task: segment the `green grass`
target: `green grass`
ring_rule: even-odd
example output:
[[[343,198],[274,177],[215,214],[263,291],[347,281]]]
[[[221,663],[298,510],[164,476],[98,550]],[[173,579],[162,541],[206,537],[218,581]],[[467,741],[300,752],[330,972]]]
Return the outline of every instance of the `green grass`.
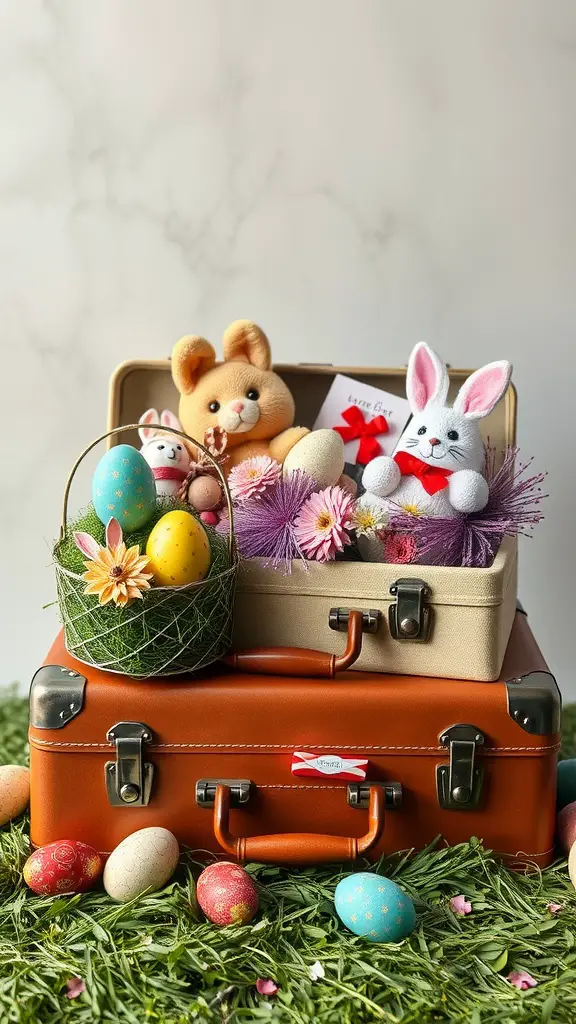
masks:
[[[194,879],[200,868],[191,855],[167,889],[123,907],[114,903],[100,890],[74,897],[40,899],[29,892],[20,881],[20,869],[28,851],[26,820],[0,829],[0,1021],[51,1024],[62,1020],[172,1024],[191,1021],[236,1024],[265,1021],[293,1024],[360,1024],[375,1021],[427,1024],[431,1022],[566,1024],[576,1021],[576,899],[563,860],[544,872],[526,876],[505,870],[475,841],[450,849],[426,850],[412,859],[400,858],[382,863],[377,869],[399,881],[417,902],[418,924],[413,936],[398,945],[369,944],[347,933],[334,914],[332,896],[341,872],[333,867],[295,872],[251,865],[260,889],[261,911],[254,925],[219,929],[201,921],[194,904]],[[10,696],[0,702],[0,761],[26,763],[26,702]],[[527,969],[539,982],[539,987],[521,994],[504,979],[511,969]],[[459,920],[447,907],[449,897],[464,892],[473,903],[473,914]],[[259,997],[254,986],[256,978],[272,976],[282,988],[274,999]],[[576,709],[567,709],[564,756],[575,753]],[[87,991],[75,1000],[66,999],[65,983],[72,975],[84,977]],[[311,982],[308,969],[317,959],[325,968],[324,982]],[[545,908],[550,900],[566,906],[555,918]]]

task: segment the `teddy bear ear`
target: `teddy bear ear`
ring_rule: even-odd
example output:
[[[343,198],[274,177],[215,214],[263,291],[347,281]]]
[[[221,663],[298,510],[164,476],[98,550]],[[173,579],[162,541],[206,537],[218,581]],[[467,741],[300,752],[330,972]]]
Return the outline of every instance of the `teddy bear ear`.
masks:
[[[172,352],[171,363],[172,376],[175,384],[180,394],[190,394],[197,385],[199,378],[215,365],[216,355],[213,347],[207,340],[199,336],[187,335],[180,339],[176,344]]]
[[[269,370],[271,366],[271,351],[269,341],[262,329],[252,322],[247,320],[237,320],[226,329],[223,340],[224,361],[240,361],[248,363],[262,370]]]

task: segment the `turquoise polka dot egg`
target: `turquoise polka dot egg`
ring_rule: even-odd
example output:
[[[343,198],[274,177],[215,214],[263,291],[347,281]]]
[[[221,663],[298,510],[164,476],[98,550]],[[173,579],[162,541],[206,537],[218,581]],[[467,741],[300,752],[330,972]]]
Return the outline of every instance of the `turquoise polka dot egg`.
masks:
[[[138,450],[128,444],[121,444],[110,449],[101,459],[94,473],[92,491],[94,508],[100,520],[106,525],[111,518],[117,519],[125,533],[144,527],[152,518],[156,505],[156,491],[154,478],[150,467]]]
[[[354,933],[372,942],[399,942],[414,930],[416,918],[414,905],[410,897],[394,882],[384,877],[367,872],[349,875],[338,883],[335,893],[335,908],[342,923]]]

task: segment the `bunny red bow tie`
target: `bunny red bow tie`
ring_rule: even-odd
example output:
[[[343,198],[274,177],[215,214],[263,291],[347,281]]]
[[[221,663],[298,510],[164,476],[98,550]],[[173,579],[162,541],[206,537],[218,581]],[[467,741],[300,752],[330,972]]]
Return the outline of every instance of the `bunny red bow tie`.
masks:
[[[176,467],[168,466],[156,467],[151,469],[155,480],[174,480],[181,483],[186,477],[186,473]]]
[[[433,495],[446,487],[448,482],[447,478],[452,474],[451,470],[433,466],[421,460],[408,452],[401,451],[394,455],[394,460],[397,464],[402,475],[412,475],[418,478],[429,495]]]
[[[349,426],[336,426],[332,428],[341,436],[344,443],[360,438],[360,443],[355,460],[360,464],[365,465],[381,453],[382,447],[376,439],[376,435],[387,433],[389,429],[386,418],[380,414],[367,422],[362,412],[357,405],[352,405],[340,414]]]

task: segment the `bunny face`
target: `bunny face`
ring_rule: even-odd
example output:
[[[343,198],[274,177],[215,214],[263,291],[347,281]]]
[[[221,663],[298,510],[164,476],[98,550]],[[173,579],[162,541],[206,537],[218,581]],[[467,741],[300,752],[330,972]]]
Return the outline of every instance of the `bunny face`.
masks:
[[[447,370],[436,354],[423,342],[414,348],[410,358],[407,375],[407,394],[413,415],[398,444],[397,451],[408,452],[428,464],[454,472],[465,469],[481,472],[484,461],[484,445],[477,422],[489,414],[505,392],[510,379],[511,365],[504,361],[489,364],[471,375],[462,386],[451,409],[446,405],[449,383]]]
[[[465,419],[453,409],[429,404],[423,412],[413,417],[402,437],[397,450],[409,452],[423,461],[438,467],[454,471],[464,468],[481,471],[484,460],[484,445],[476,423]]]
[[[158,424],[162,427],[178,430],[182,429],[178,418],[166,409],[159,415],[156,409],[148,409],[140,418],[139,435],[142,442],[141,453],[153,470],[164,467],[178,469],[185,475],[189,471],[190,455],[182,439],[167,431],[165,432],[153,424]]]
[[[189,455],[181,442],[172,442],[164,437],[159,437],[146,443],[142,450],[142,453],[151,468],[167,467],[172,466],[187,472],[190,459]]]
[[[270,439],[292,425],[295,411],[293,399],[287,387],[278,375],[271,370],[271,355],[268,340],[260,328],[248,321],[236,321],[226,332],[223,343],[224,362],[217,367],[215,351],[208,341],[195,336],[187,336],[175,345],[172,357],[173,378],[180,393],[179,415],[185,431],[200,440],[209,428],[220,427],[228,433],[228,447],[234,447],[246,441]]]

